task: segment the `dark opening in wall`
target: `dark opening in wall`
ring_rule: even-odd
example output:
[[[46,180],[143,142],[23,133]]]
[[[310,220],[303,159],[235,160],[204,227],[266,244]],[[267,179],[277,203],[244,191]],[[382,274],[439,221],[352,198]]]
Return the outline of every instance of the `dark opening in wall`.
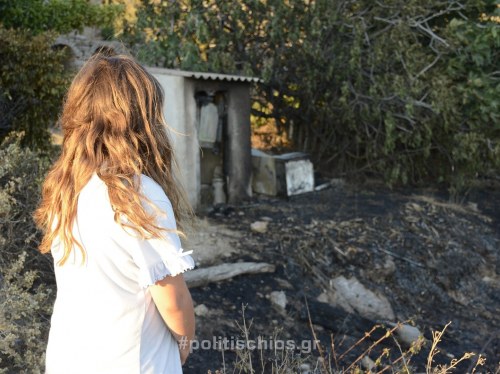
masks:
[[[66,70],[73,69],[75,68],[76,64],[76,55],[73,49],[69,46],[65,44],[56,44],[51,47],[53,51],[60,51],[64,56],[64,66]]]
[[[200,148],[200,178],[202,187],[201,201],[202,205],[208,205],[221,203],[225,202],[226,189],[226,185],[225,181],[227,172],[225,167],[227,154],[225,149],[226,141],[227,112],[226,103],[226,93],[223,91],[212,92],[200,91],[195,94],[197,106],[197,118],[196,123]]]

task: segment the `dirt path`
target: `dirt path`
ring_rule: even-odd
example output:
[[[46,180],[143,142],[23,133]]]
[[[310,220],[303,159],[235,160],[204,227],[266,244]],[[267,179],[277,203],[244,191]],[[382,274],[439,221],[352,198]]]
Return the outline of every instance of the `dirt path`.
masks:
[[[213,350],[213,342],[241,337],[242,305],[246,306],[245,313],[247,322],[253,321],[250,331],[251,338],[279,336],[298,345],[313,338],[305,313],[305,299],[315,302],[320,294],[332,291],[331,280],[341,277],[356,279],[370,290],[386,298],[394,311],[394,322],[412,321],[429,342],[432,338],[432,331],[441,330],[450,322],[440,346],[442,353],[436,357],[436,363],[447,363],[467,352],[482,353],[487,359],[486,368],[494,372],[500,357],[500,253],[500,217],[496,209],[500,204],[499,189],[487,189],[471,193],[471,204],[456,205],[435,197],[428,191],[389,191],[381,187],[364,188],[342,185],[334,188],[286,199],[257,197],[245,206],[223,208],[206,217],[189,245],[195,250],[200,267],[223,262],[263,261],[275,264],[277,269],[274,274],[249,275],[191,290],[198,308],[197,329],[198,341],[213,341],[210,349],[197,349],[187,364],[186,373],[206,373],[226,366],[230,373],[241,349]],[[359,321],[359,316],[354,313],[346,316],[334,315],[328,317],[312,316],[316,332],[329,358],[344,351],[364,335],[353,321]],[[397,357],[399,349],[392,341],[385,341],[368,354],[373,360],[388,347],[393,357]],[[339,362],[340,368],[352,362],[373,340],[367,339]],[[430,346],[427,342],[412,362],[418,370],[423,369]],[[258,220],[269,222],[265,233],[252,232],[249,225]],[[275,359],[275,352],[267,350],[262,359],[255,355],[255,365]],[[284,310],[273,301],[279,291],[283,291],[287,303]],[[318,351],[309,353],[309,363],[313,369]],[[465,372],[473,360],[459,368]]]

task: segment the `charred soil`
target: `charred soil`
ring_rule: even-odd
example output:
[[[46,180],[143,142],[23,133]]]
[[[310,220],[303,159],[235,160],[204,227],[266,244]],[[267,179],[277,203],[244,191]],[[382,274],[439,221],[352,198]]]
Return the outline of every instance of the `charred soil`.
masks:
[[[225,367],[227,372],[232,372],[240,353],[230,340],[242,339],[243,306],[247,325],[251,323],[248,339],[279,339],[296,343],[293,353],[307,358],[312,370],[318,365],[319,349],[306,350],[303,342],[313,339],[313,330],[320,342],[324,357],[339,369],[346,368],[364,352],[374,360],[385,352],[387,360],[395,360],[406,348],[391,338],[372,344],[386,331],[388,319],[366,319],[354,312],[346,312],[336,306],[318,302],[318,296],[332,289],[332,280],[340,276],[358,280],[368,289],[388,299],[396,316],[391,321],[416,325],[427,341],[409,364],[418,372],[424,372],[433,331],[440,331],[451,321],[439,345],[440,353],[435,357],[434,364],[448,363],[466,352],[481,353],[487,360],[482,372],[495,372],[500,359],[500,216],[496,208],[500,205],[500,186],[484,187],[471,192],[467,203],[454,204],[431,190],[392,190],[379,186],[339,184],[323,190],[288,198],[273,198],[258,196],[241,206],[222,206],[207,213],[205,218],[211,228],[211,236],[216,237],[220,231],[237,233],[229,238],[232,253],[213,259],[213,263],[250,261],[267,262],[276,265],[275,273],[238,276],[229,280],[191,289],[196,306],[205,305],[197,318],[197,338],[199,345],[186,364],[185,373],[204,373]],[[259,372],[267,372],[278,351],[269,350],[256,351],[254,368]],[[284,310],[271,300],[272,291],[283,291],[287,302]],[[266,232],[254,232],[249,228],[254,221],[268,222]],[[474,364],[477,355],[460,366],[457,372],[468,372]],[[230,341],[225,350],[214,346],[225,338]],[[373,325],[381,326],[376,332],[366,335]],[[194,250],[204,251],[203,243],[198,243]],[[364,340],[346,353],[360,339]]]

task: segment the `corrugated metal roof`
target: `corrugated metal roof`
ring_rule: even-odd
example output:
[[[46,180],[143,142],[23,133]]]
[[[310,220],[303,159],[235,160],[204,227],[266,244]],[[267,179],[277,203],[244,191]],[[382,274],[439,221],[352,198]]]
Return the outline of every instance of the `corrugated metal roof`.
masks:
[[[152,67],[146,68],[153,73],[157,73],[162,74],[178,76],[189,78],[205,80],[223,81],[234,82],[241,82],[256,83],[261,82],[261,78],[253,77],[236,75],[232,75],[213,73],[196,72],[181,70]]]

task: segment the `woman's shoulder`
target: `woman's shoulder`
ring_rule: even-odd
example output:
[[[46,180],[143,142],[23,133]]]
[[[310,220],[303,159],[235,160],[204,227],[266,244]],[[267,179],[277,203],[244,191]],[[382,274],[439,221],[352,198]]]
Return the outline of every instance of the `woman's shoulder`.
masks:
[[[169,200],[160,184],[158,183],[152,178],[144,174],[140,174],[141,191],[148,199],[158,201],[169,201]]]
[[[152,178],[144,174],[140,174],[139,178],[140,180],[140,191],[144,196],[150,200],[155,201],[165,201],[170,202],[163,189],[159,183],[158,183]],[[107,188],[105,183],[95,172],[81,192],[85,195],[90,195],[102,189],[106,189]]]
[[[79,193],[79,199],[86,198],[95,199],[97,194],[101,194],[106,191],[107,188],[105,184],[99,177],[95,171],[90,177]]]

